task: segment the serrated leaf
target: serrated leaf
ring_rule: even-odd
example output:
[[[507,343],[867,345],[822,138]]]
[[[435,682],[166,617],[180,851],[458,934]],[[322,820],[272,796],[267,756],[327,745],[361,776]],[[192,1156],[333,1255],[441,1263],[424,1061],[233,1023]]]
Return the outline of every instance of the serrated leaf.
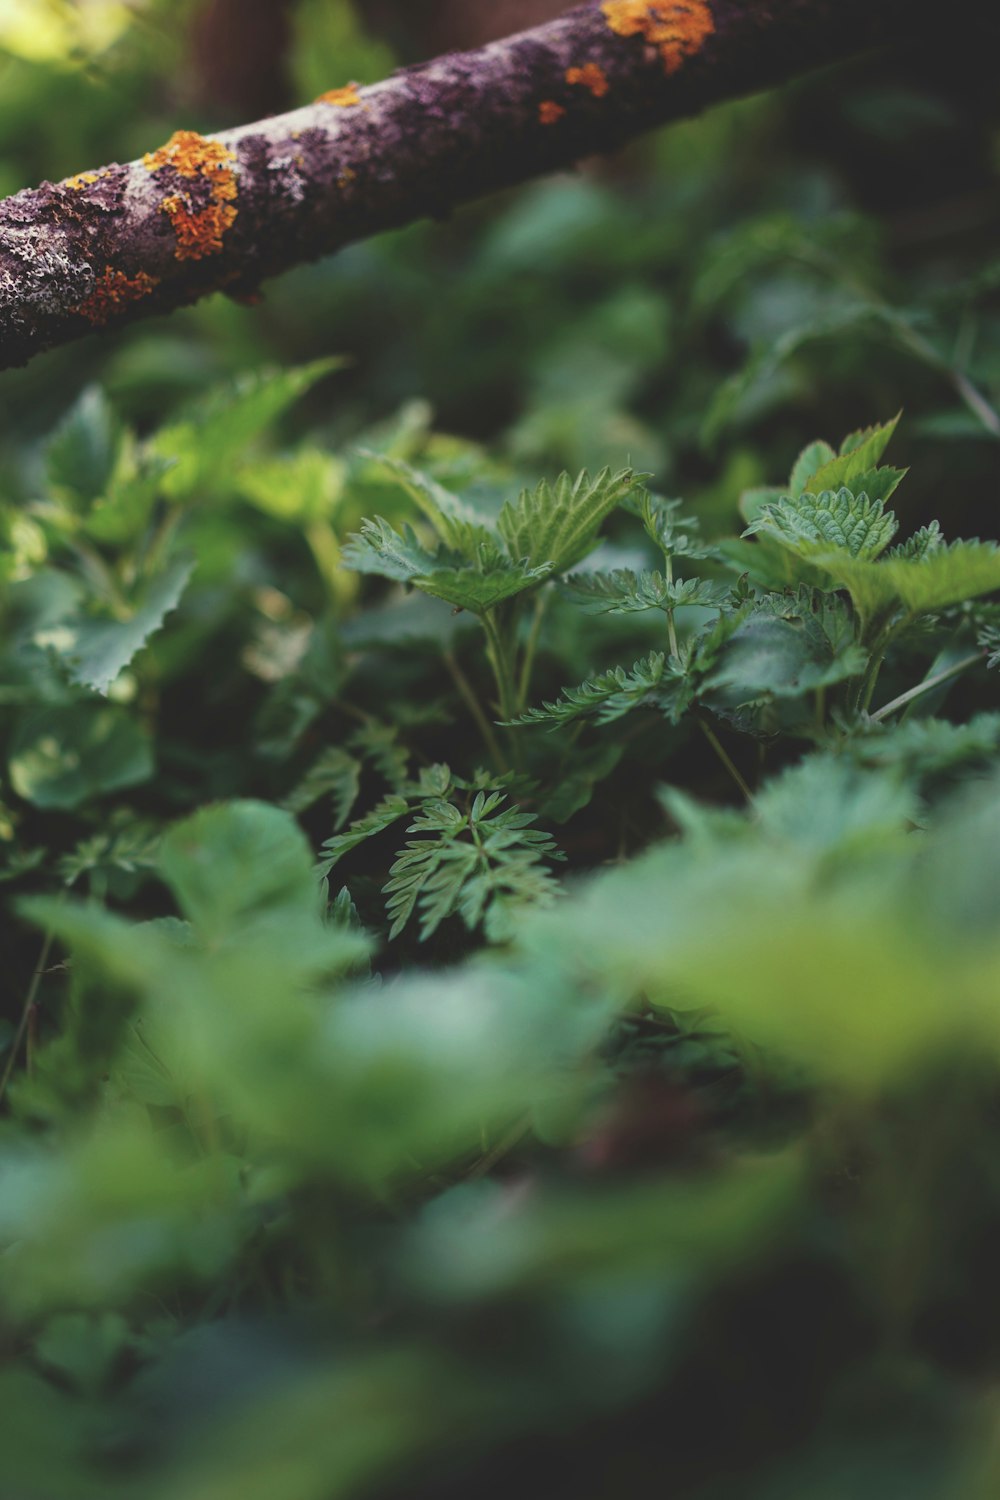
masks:
[[[56,497],[68,504],[81,507],[95,500],[105,492],[114,472],[125,430],[99,386],[88,386],[56,429],[45,449],[45,468],[49,486]]]
[[[524,490],[516,503],[507,502],[500,513],[498,528],[513,561],[527,563],[531,568],[545,567],[557,574],[577,564],[595,545],[601,524],[642,482],[629,468],[615,473],[607,467],[593,480],[585,470],[574,481],[564,472],[553,486],[544,480],[534,491]]]
[[[105,695],[118,677],[161,626],[168,615],[177,608],[194,570],[193,559],[178,559],[160,575],[147,584],[133,602],[133,612],[126,618],[102,619],[75,617],[36,634],[36,644],[50,648],[65,666],[72,681]]]
[[[936,548],[918,558],[891,557],[875,562],[830,554],[817,557],[817,561],[840,584],[848,589],[860,613],[867,617],[896,605],[911,615],[929,613],[1000,589],[1000,552],[996,544],[970,540]]]
[[[807,446],[800,454],[793,467],[789,481],[788,493],[793,498],[799,498],[809,487],[813,476],[825,465],[836,457],[835,450],[825,441],[817,440]]]
[[[362,449],[363,456],[392,476],[417,505],[430,523],[444,545],[457,552],[464,552],[471,541],[474,545],[490,534],[481,516],[472,508],[429,476],[400,459]]]
[[[548,723],[554,728],[582,717],[594,716],[602,724],[612,722],[656,696],[667,670],[667,659],[663,652],[654,652],[634,664],[631,673],[621,667],[612,669],[573,688],[564,688],[560,698],[529,710],[512,723],[522,725]]]
[[[343,828],[351,814],[360,792],[362,766],[357,757],[340,747],[331,747],[324,751],[295,788],[283,801],[283,808],[298,817],[325,796],[331,796],[334,813],[334,828],[338,832]]]
[[[889,545],[899,526],[894,513],[885,511],[882,502],[843,488],[836,492],[806,493],[795,499],[788,497],[776,504],[765,506],[760,515],[744,532],[744,536],[764,533],[807,561],[815,559],[821,553],[829,553],[831,548],[838,549],[850,558],[873,559]]]
[[[396,793],[384,798],[374,809],[356,821],[344,832],[324,842],[316,872],[320,878],[325,878],[345,855],[369,839],[386,830],[410,812],[410,804],[406,798]]]
[[[861,481],[877,469],[878,464],[898,426],[902,413],[883,426],[874,426],[852,434],[842,442],[840,454],[828,460],[806,477],[802,490],[817,493],[825,490],[838,490],[845,487],[857,494],[864,492],[872,494]],[[891,486],[890,492],[899,483],[898,478]],[[879,498],[886,499],[880,487]],[[890,471],[902,478],[901,471]]]
[[[670,610],[684,606],[721,607],[729,598],[731,591],[729,585],[695,578],[667,580],[660,572],[635,573],[631,570],[624,569],[606,573],[571,575],[564,586],[571,597],[592,613],[635,613],[653,610]]]
[[[725,689],[727,701],[745,703],[762,696],[791,697],[861,675],[868,664],[868,653],[852,643],[835,654],[823,638],[812,639],[798,626],[790,621],[764,615],[755,615],[740,625],[723,651],[720,664],[704,685],[709,693]]]
[[[174,462],[163,482],[164,492],[172,499],[184,502],[213,499],[233,492],[247,451],[271,423],[321,379],[344,366],[342,358],[326,358],[296,367],[257,370],[202,395],[188,417],[160,430],[151,441],[151,450],[160,457]]]
[[[401,582],[409,582],[434,570],[439,560],[438,556],[426,550],[408,525],[398,532],[383,517],[362,521],[361,531],[350,538],[343,551],[343,559],[346,565],[362,573],[373,574]]]
[[[425,592],[448,603],[454,608],[481,615],[498,604],[536,586],[547,578],[552,571],[551,564],[530,567],[526,562],[515,563],[504,560],[498,554],[496,558],[483,559],[481,571],[467,565],[450,568],[439,568],[423,576],[415,577],[410,581]]]

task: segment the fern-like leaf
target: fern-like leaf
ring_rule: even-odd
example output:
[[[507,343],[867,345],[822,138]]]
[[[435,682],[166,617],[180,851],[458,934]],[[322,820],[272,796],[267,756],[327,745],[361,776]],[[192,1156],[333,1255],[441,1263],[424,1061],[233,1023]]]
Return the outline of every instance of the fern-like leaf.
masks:
[[[563,689],[561,697],[529,710],[512,722],[516,724],[532,724],[547,723],[554,728],[580,718],[593,717],[603,724],[619,719],[636,707],[652,701],[657,707],[663,679],[669,672],[666,656],[661,652],[655,652],[635,663],[630,673],[621,667],[612,669],[575,687]]]
[[[636,613],[651,610],[670,610],[684,606],[720,607],[729,599],[731,592],[729,585],[694,578],[668,580],[660,572],[645,572],[638,574],[631,570],[623,569],[605,573],[572,575],[565,583],[570,596],[592,613]]]

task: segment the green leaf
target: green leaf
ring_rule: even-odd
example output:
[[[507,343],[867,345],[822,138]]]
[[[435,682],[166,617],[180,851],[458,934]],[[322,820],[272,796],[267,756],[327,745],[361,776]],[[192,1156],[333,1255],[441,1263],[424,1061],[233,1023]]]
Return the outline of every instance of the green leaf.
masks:
[[[875,557],[888,546],[899,526],[893,512],[886,512],[881,501],[869,499],[865,494],[855,495],[845,487],[836,492],[825,491],[817,495],[806,493],[795,499],[788,496],[776,504],[765,505],[759,517],[744,532],[745,537],[763,532],[804,560],[812,560],[833,548],[839,549],[852,558],[870,559]]]
[[[599,723],[606,724],[622,717],[634,708],[647,705],[657,707],[662,705],[662,686],[666,675],[669,683],[669,671],[665,652],[652,652],[649,656],[635,663],[630,673],[620,666],[571,688],[564,688],[559,699],[529,710],[512,723],[517,724],[549,723],[554,728],[583,717],[595,716]]]
[[[706,681],[705,688],[711,694],[723,690],[724,702],[748,703],[764,695],[791,698],[862,674],[868,665],[868,653],[852,642],[843,644],[836,651],[819,627],[807,631],[801,622],[778,618],[763,613],[752,616],[739,626],[722,652],[720,665]]]
[[[296,815],[305,812],[324,796],[332,796],[334,812],[334,829],[339,832],[347,821],[360,793],[362,765],[358,758],[343,748],[331,747],[323,752],[293,791],[284,799],[283,808]]]
[[[506,502],[498,519],[498,529],[507,546],[511,559],[534,568],[545,566],[557,574],[577,564],[596,544],[600,526],[609,514],[626,500],[643,481],[628,468],[615,474],[607,467],[594,479],[585,471],[574,481],[564,472],[553,487],[543,480],[534,491],[524,490],[516,503]]]
[[[324,843],[316,873],[321,878],[325,878],[345,855],[369,839],[384,831],[410,813],[410,804],[406,797],[394,793],[384,799],[361,819],[355,821],[346,832],[337,835]]]
[[[126,618],[102,619],[76,616],[38,633],[35,638],[37,644],[50,648],[66,667],[71,680],[105,695],[118,677],[161,626],[167,615],[177,607],[194,570],[194,560],[178,559],[161,574],[146,584],[131,603],[132,613]]]
[[[391,927],[389,940],[396,938],[419,908],[421,942],[429,938],[446,918],[458,913],[470,932],[484,922],[490,939],[501,942],[509,936],[515,912],[530,905],[549,904],[557,889],[542,860],[561,857],[551,836],[532,827],[537,817],[514,808],[503,809],[504,795],[480,790],[468,812],[441,798],[429,799],[407,832],[431,834],[430,838],[409,841],[392,866],[385,890]]]
[[[875,498],[873,492],[861,480],[870,479],[898,426],[902,412],[889,422],[854,433],[844,440],[838,456],[829,458],[805,477],[800,493],[807,491],[814,494],[827,490],[839,490],[845,487],[857,494],[866,493]],[[890,475],[897,476],[889,492],[894,489],[903,475],[902,471],[889,470]],[[877,498],[886,499],[887,495],[880,490]]]
[[[115,470],[124,436],[124,428],[99,386],[88,386],[56,429],[45,450],[45,468],[50,489],[58,499],[76,508],[82,508],[104,494]]]
[[[363,455],[376,466],[391,475],[419,507],[445,546],[462,554],[470,544],[474,545],[491,535],[482,517],[463,501],[427,475],[415,469],[400,459],[363,450]]]
[[[683,606],[720,607],[730,598],[731,590],[728,585],[695,578],[667,580],[662,574],[655,572],[636,574],[633,570],[623,569],[608,573],[572,574],[566,581],[565,587],[571,598],[593,613],[635,613],[653,610],[670,610]]]
[[[322,449],[305,446],[288,455],[256,461],[239,472],[237,482],[240,493],[259,510],[282,521],[306,525],[330,519],[338,507],[343,493],[347,465]]]
[[[817,440],[807,446],[800,454],[792,470],[787,493],[795,500],[812,487],[810,482],[815,474],[825,465],[836,457],[834,449],[823,440]],[[747,516],[748,521],[754,517]]]
[[[362,521],[361,533],[353,535],[343,551],[343,559],[346,565],[362,573],[373,574],[402,582],[410,582],[432,571],[438,563],[438,556],[425,549],[408,525],[398,532],[383,517]],[[460,565],[461,559],[455,556],[456,565]]]
[[[834,554],[820,555],[816,560],[837,582],[848,589],[859,612],[867,618],[896,605],[910,615],[929,613],[1000,589],[1000,551],[996,544],[970,540],[934,548],[920,558],[889,557],[876,563]]]
[[[535,587],[546,579],[552,570],[549,564],[531,566],[525,561],[514,564],[490,549],[479,559],[481,567],[460,566],[451,568],[438,568],[425,576],[413,578],[412,582],[423,591],[450,604],[454,609],[462,609],[481,615],[508,599]]]
[[[89,703],[33,709],[23,716],[14,730],[9,753],[9,773],[12,786],[20,797],[42,809],[67,811],[118,790],[148,782],[155,772],[151,741],[123,709]]]
[[[174,463],[162,482],[165,493],[174,500],[184,502],[214,499],[235,492],[248,448],[258,442],[262,431],[319,381],[345,365],[343,358],[326,358],[298,367],[259,370],[245,375],[200,397],[189,418],[161,429],[150,442],[153,453]]]
[[[207,808],[170,830],[163,839],[159,857],[159,872],[173,890],[184,914],[204,942],[210,943],[259,922],[264,915],[292,908],[310,909],[318,906],[310,846],[290,814],[263,802],[240,801]]]

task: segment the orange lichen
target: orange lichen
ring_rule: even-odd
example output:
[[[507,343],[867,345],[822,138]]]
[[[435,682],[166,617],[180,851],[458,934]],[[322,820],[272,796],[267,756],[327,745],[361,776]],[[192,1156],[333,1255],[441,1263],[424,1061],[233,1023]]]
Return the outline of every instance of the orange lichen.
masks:
[[[358,92],[359,85],[353,82],[346,86],[330,90],[322,94],[316,99],[315,103],[324,103],[335,107],[346,108],[360,105],[362,101]]]
[[[555,125],[566,113],[565,108],[553,100],[543,100],[539,106],[539,120],[542,125]]]
[[[158,279],[140,271],[132,278],[122,271],[109,268],[105,269],[89,296],[75,310],[97,326],[103,326],[117,309],[148,296],[158,284]]]
[[[601,9],[612,31],[623,37],[639,36],[659,50],[668,75],[678,71],[686,59],[697,54],[716,29],[711,10],[706,0],[606,0]]]
[[[65,186],[75,191],[81,190],[85,187],[91,185],[99,180],[103,173],[96,171],[89,171],[80,173],[70,177],[65,180]]]
[[[607,95],[610,90],[610,83],[603,69],[597,63],[588,63],[580,67],[571,67],[566,73],[566,82],[572,86],[582,86],[588,89],[594,97],[600,99]]]
[[[207,139],[192,131],[178,130],[164,147],[144,157],[144,164],[151,173],[168,167],[181,177],[208,184],[210,201],[202,205],[187,193],[175,192],[164,198],[160,208],[170,219],[177,238],[176,259],[181,260],[196,260],[221,251],[225,234],[237,217],[238,211],[233,205],[238,195],[237,179],[231,164],[237,160],[235,154],[219,141]]]

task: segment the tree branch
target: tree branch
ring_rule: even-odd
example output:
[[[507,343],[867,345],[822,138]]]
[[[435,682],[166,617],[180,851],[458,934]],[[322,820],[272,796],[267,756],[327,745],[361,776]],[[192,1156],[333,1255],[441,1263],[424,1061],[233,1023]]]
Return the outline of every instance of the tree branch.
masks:
[[[34,354],[102,327],[177,308],[216,290],[252,298],[262,279],[361,239],[425,216],[444,216],[458,204],[621,145],[648,129],[876,45],[911,36],[941,13],[929,0],[606,0],[578,6],[556,20],[477,51],[447,55],[367,88],[341,88],[306,107],[206,139],[184,130],[140,161],[110,166],[24,191],[0,203],[0,369],[27,362]]]

